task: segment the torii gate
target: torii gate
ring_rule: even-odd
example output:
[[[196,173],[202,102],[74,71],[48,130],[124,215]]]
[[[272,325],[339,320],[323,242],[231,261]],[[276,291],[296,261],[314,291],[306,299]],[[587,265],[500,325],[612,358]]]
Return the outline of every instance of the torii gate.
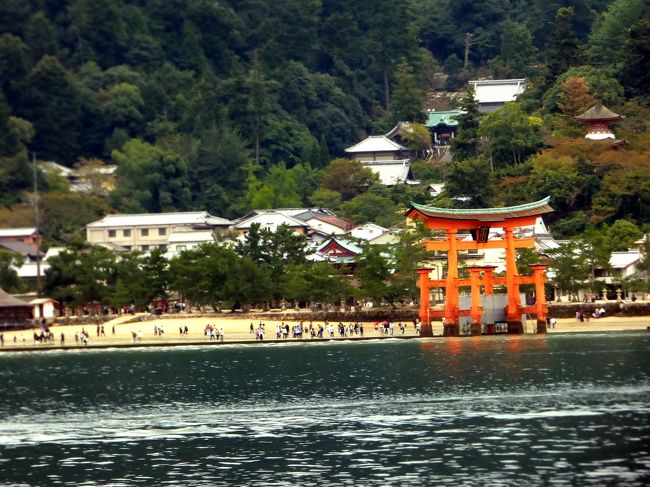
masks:
[[[512,207],[479,209],[452,209],[432,207],[412,203],[406,214],[407,219],[420,219],[428,229],[444,230],[447,237],[443,240],[426,240],[425,245],[427,250],[447,251],[447,279],[431,279],[429,275],[431,269],[419,269],[420,304],[421,336],[432,336],[431,317],[444,317],[444,334],[457,336],[459,332],[459,316],[470,316],[472,325],[471,331],[473,335],[481,335],[481,319],[483,311],[480,299],[480,287],[484,286],[485,295],[493,294],[493,285],[506,285],[508,296],[506,315],[509,333],[523,333],[522,313],[536,314],[537,320],[537,333],[546,333],[546,322],[547,310],[544,287],[546,265],[539,264],[531,266],[534,272],[533,276],[518,276],[515,248],[534,248],[535,238],[517,238],[514,233],[515,228],[534,225],[538,216],[555,210],[548,204],[550,196],[538,201]],[[506,250],[506,277],[493,277],[494,267],[478,266],[469,268],[470,278],[458,278],[458,251],[474,249],[501,249]],[[430,304],[430,290],[433,286],[445,288],[445,310],[432,310]],[[519,291],[520,284],[535,284],[536,301],[534,306],[522,306]],[[471,309],[459,309],[459,287],[471,287]],[[505,235],[503,239],[487,240],[492,227],[503,228]],[[474,237],[473,241],[457,241],[458,230],[470,230]]]

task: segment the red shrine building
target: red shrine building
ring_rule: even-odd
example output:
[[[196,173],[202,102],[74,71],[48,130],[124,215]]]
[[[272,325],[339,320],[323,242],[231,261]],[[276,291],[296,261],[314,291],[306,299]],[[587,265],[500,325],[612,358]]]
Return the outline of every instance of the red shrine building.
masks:
[[[588,131],[585,138],[593,140],[615,139],[616,137],[609,127],[609,125],[624,117],[613,112],[599,102],[593,107],[574,118],[586,125]]]
[[[431,268],[418,269],[419,276],[421,336],[432,336],[431,318],[443,318],[445,336],[459,336],[461,318],[469,317],[472,335],[482,335],[484,326],[487,334],[494,333],[494,313],[490,324],[486,312],[487,302],[496,303],[494,286],[506,286],[508,296],[503,296],[502,318],[507,322],[508,333],[518,334],[524,331],[522,316],[530,314],[536,316],[538,333],[546,333],[547,310],[544,287],[546,265],[540,264],[532,265],[533,276],[519,276],[516,261],[516,248],[534,248],[535,238],[517,236],[516,228],[533,226],[540,215],[553,211],[548,197],[542,200],[522,205],[500,208],[472,209],[453,209],[433,207],[412,203],[406,218],[420,220],[428,229],[444,231],[445,237],[441,240],[427,240],[423,243],[428,251],[442,251],[447,253],[447,275],[440,279],[431,279]],[[506,257],[505,277],[494,276],[494,266],[475,266],[467,268],[469,278],[459,278],[458,250],[505,249]],[[535,284],[535,304],[528,306],[522,303],[519,286],[525,284]],[[432,309],[431,304],[431,289],[443,288],[445,299],[444,309]],[[471,299],[469,306],[461,306],[460,288],[469,288]],[[488,239],[491,228],[502,228],[504,233],[502,239]],[[473,240],[458,240],[458,234],[469,229]]]

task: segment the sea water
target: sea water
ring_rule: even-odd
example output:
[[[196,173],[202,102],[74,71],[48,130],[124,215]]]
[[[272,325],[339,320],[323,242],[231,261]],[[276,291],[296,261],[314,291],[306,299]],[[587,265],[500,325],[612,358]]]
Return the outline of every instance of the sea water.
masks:
[[[0,485],[296,485],[644,485],[650,481],[650,333],[613,333],[535,336],[514,336],[320,343],[152,349],[62,351],[0,354]]]

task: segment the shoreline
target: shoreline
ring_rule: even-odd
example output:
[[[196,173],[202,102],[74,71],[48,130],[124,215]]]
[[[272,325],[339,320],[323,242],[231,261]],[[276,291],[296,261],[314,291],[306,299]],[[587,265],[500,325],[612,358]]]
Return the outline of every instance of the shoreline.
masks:
[[[393,335],[385,335],[375,330],[374,323],[363,322],[365,334],[340,337],[337,332],[334,337],[312,338],[306,333],[304,338],[275,339],[275,328],[280,322],[270,321],[265,324],[265,339],[257,341],[250,331],[250,325],[253,321],[246,319],[223,319],[217,320],[206,317],[178,318],[174,324],[169,318],[140,321],[133,323],[121,323],[126,317],[119,317],[104,324],[106,336],[99,336],[96,325],[61,325],[49,327],[54,334],[54,343],[37,344],[33,342],[33,329],[4,332],[4,346],[0,346],[0,353],[79,350],[92,350],[143,348],[151,348],[197,346],[248,345],[294,343],[299,344],[344,341],[365,341],[395,339],[421,339],[425,340],[454,338],[442,336],[442,322],[433,322],[434,337],[421,337],[416,333],[412,323],[406,323],[405,334],[401,333],[396,322]],[[556,328],[549,328],[547,335],[562,334],[629,332],[640,331],[650,331],[650,317],[617,317],[613,316],[583,322],[579,322],[572,318],[558,319]],[[208,323],[224,331],[225,341],[209,340],[202,331]],[[483,335],[479,337],[520,336],[541,336],[531,332],[536,323],[528,322],[524,335],[510,335],[503,333],[492,335]],[[80,333],[83,328],[90,332],[89,344],[75,343],[73,336]],[[161,336],[156,336],[152,333],[142,333],[144,329],[151,330],[155,327],[162,327],[166,330]],[[180,335],[179,327],[188,326],[188,335]],[[138,333],[143,337],[139,341],[133,342],[132,333]],[[60,344],[60,333],[65,334],[65,344]],[[456,338],[477,338],[470,335],[462,335]],[[287,321],[290,326],[297,323]],[[320,323],[314,322],[315,327]],[[346,326],[351,322],[345,322]]]

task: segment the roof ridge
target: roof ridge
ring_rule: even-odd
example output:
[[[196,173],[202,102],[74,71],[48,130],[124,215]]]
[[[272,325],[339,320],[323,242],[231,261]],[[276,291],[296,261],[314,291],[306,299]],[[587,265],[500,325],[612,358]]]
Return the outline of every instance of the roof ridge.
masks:
[[[477,213],[481,214],[488,213],[506,213],[514,211],[518,211],[532,209],[548,204],[550,200],[550,195],[540,200],[534,202],[518,205],[506,207],[482,208],[460,209],[447,208],[427,206],[428,205],[422,205],[410,202],[411,206],[419,210],[452,214],[468,214]]]

